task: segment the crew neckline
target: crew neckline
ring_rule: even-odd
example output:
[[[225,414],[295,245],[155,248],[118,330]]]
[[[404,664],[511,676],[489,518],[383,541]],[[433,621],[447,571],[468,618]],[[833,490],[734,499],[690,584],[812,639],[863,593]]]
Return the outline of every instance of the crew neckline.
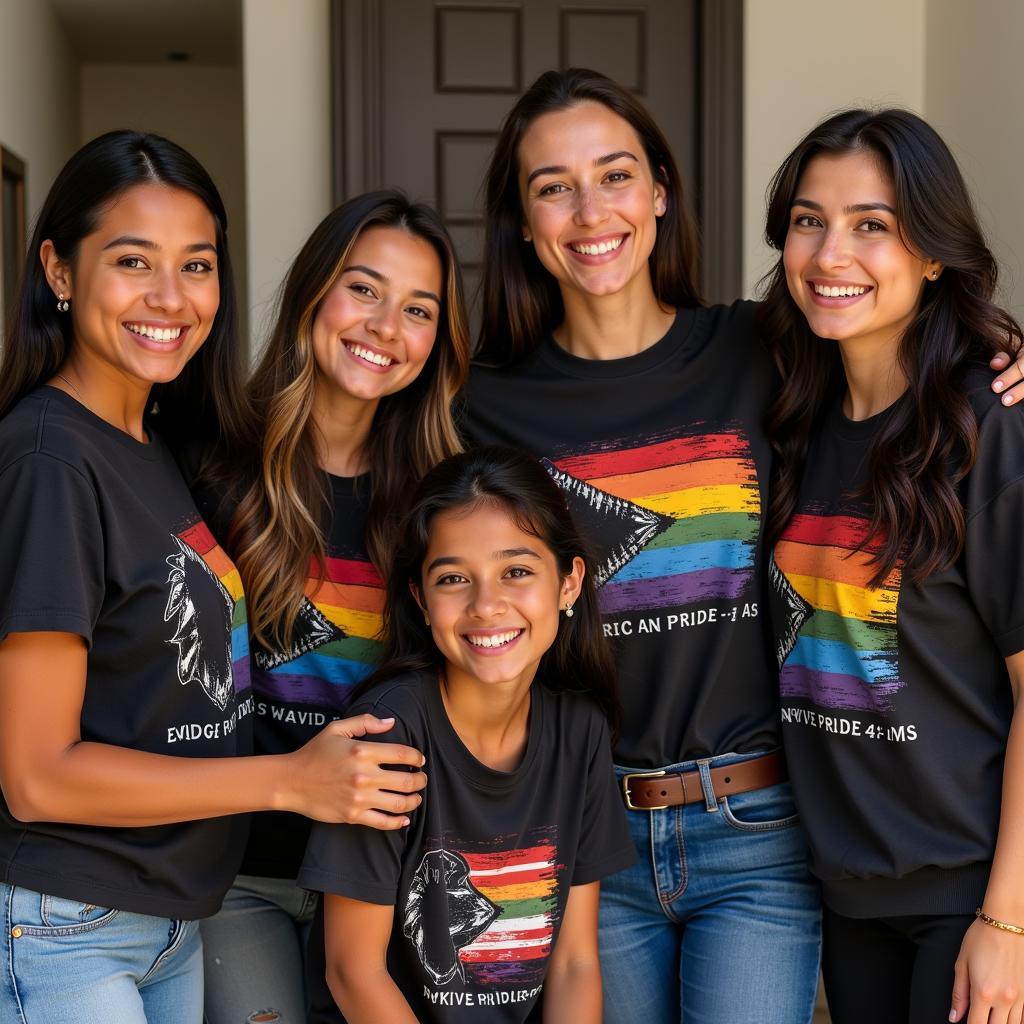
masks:
[[[475,757],[459,736],[446,711],[441,693],[440,674],[435,674],[432,679],[425,680],[427,711],[432,733],[445,750],[446,758],[469,783],[490,791],[506,791],[514,788],[529,771],[536,757],[541,734],[544,698],[542,686],[535,680],[531,687],[531,698],[527,729],[527,743],[521,763],[512,771],[506,772],[492,768]]]
[[[855,420],[848,417],[843,410],[845,392],[839,397],[834,406],[832,418],[832,427],[839,436],[845,439],[857,441],[869,440],[884,426],[900,406],[909,398],[910,390],[908,389],[889,405],[882,410],[862,420]]]
[[[550,366],[565,374],[578,377],[594,379],[619,379],[653,370],[678,353],[683,347],[699,341],[702,332],[706,328],[707,316],[697,316],[705,311],[701,307],[677,308],[675,318],[665,334],[656,342],[639,353],[614,359],[602,360],[573,355],[561,347],[549,331],[540,346],[540,355]]]
[[[42,384],[34,393],[47,402],[55,401],[63,408],[93,428],[121,445],[140,459],[151,462],[159,461],[162,456],[163,445],[159,435],[147,421],[144,425],[150,441],[142,443],[123,430],[110,423],[95,413],[73,396],[64,391],[49,384]]]

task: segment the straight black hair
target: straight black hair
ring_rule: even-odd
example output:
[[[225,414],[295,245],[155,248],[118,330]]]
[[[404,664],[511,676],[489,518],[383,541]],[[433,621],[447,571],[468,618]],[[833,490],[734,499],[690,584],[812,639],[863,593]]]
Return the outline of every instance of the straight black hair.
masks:
[[[59,312],[39,256],[43,242],[50,239],[58,256],[73,268],[83,238],[95,231],[101,215],[125,191],[137,185],[161,184],[182,189],[200,198],[215,220],[220,302],[208,339],[175,380],[153,386],[151,408],[157,408],[161,434],[178,445],[194,440],[236,451],[244,444],[244,402],[241,385],[242,365],[238,339],[238,311],[227,241],[227,215],[217,188],[201,164],[185,149],[158,135],[118,129],[95,138],[73,154],[54,181],[37,218],[18,295],[10,316],[0,375],[0,418],[25,395],[52,376],[62,365],[73,342],[74,302],[71,314]]]
[[[795,510],[809,439],[828,400],[846,385],[837,343],[814,336],[788,289],[782,257],[800,179],[811,160],[820,155],[871,153],[894,187],[898,228],[906,248],[943,265],[939,279],[925,282],[919,307],[900,339],[898,359],[909,385],[910,401],[901,404],[874,442],[869,456],[867,480],[859,495],[870,503],[872,518],[867,540],[877,540],[875,586],[902,560],[916,582],[951,564],[962,551],[966,516],[956,490],[976,458],[977,424],[962,383],[970,365],[986,362],[999,351],[1019,349],[1021,328],[1007,312],[993,303],[999,268],[983,237],[966,187],[952,154],[940,136],[920,117],[904,109],[852,110],[837,113],[813,128],[782,163],[770,186],[765,238],[781,255],[763,282],[767,292],[759,314],[784,384],[769,410],[767,425],[777,456],[767,523],[768,539],[777,539]]]
[[[429,546],[432,524],[437,514],[491,503],[505,510],[521,530],[538,538],[554,555],[560,573],[568,575],[577,556],[583,558],[587,567],[572,618],[561,616],[556,640],[542,658],[536,678],[551,690],[587,693],[601,707],[615,736],[620,718],[615,665],[603,631],[590,557],[560,490],[539,461],[517,450],[499,447],[481,447],[446,459],[425,475],[414,494],[399,534],[400,540],[388,579],[383,635],[384,651],[381,666],[353,692],[356,697],[376,683],[410,671],[440,670],[444,662],[410,588],[410,582],[421,586],[423,561]]]
[[[482,281],[482,322],[477,357],[491,365],[508,365],[526,356],[563,320],[564,309],[557,281],[541,263],[532,244],[523,243],[524,213],[519,193],[520,145],[529,127],[541,115],[570,109],[584,102],[600,103],[625,120],[637,132],[655,180],[666,189],[666,213],[657,219],[656,239],[649,261],[653,290],[659,302],[668,307],[683,308],[702,305],[697,274],[698,234],[684,196],[682,179],[666,138],[650,114],[628,89],[597,71],[580,67],[543,72],[517,101],[505,119],[485,179],[486,213],[484,250],[487,254]]]

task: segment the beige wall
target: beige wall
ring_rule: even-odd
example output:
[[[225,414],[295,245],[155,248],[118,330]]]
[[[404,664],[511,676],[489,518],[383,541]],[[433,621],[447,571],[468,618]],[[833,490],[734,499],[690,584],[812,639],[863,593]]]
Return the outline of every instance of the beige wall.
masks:
[[[969,186],[990,243],[1000,263],[1003,297],[1019,319],[1024,318],[1024,201],[1021,184],[1024,179],[1024,133],[1021,129],[1021,112],[1024,107],[1024,71],[1020,60],[1024,41],[1024,5],[1017,0],[985,0],[969,4],[958,0],[928,0],[926,26],[925,110],[929,120],[952,147]]]
[[[247,267],[244,140],[243,131],[242,77],[240,67],[178,64],[130,65],[132,64],[83,64],[81,71],[81,142],[114,128],[131,128],[159,133],[187,148],[210,172],[225,201],[236,285],[243,314],[247,307]]]
[[[312,229],[331,210],[331,171],[329,21],[328,0],[243,0],[243,49],[246,164],[247,168],[248,254],[251,334],[259,342],[265,336],[276,292],[291,261]]]
[[[29,229],[53,179],[77,144],[78,132],[77,80],[78,66],[71,52],[68,41],[49,5],[38,0],[0,0],[0,143],[26,162],[27,209]]]
[[[762,242],[766,187],[777,166],[802,135],[827,114],[848,106],[897,104],[922,112],[925,106],[925,0],[862,0],[854,7],[829,0],[745,0],[744,167],[744,232],[743,277],[746,294],[751,295],[758,279],[772,265],[772,251]],[[963,21],[969,21],[983,5],[995,6],[994,0],[963,4]],[[957,8],[963,0],[941,0],[944,7]],[[1020,74],[1008,65],[1006,75]],[[980,52],[976,58],[983,63],[988,59]],[[1005,0],[1007,8],[1017,0]]]

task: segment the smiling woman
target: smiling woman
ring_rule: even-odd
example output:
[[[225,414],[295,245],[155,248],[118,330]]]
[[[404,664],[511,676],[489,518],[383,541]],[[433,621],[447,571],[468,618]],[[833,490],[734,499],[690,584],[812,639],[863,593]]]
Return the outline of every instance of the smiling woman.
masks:
[[[786,159],[772,183],[766,233],[779,252],[764,305],[765,326],[784,380],[768,420],[779,459],[767,528],[773,544],[773,623],[781,675],[783,733],[795,791],[825,901],[823,975],[835,1024],[920,1021],[1019,1021],[1024,1010],[1024,910],[1018,871],[1024,855],[1024,611],[1019,588],[1024,507],[1024,410],[1002,407],[990,392],[988,362],[999,349],[1018,350],[1021,328],[993,300],[998,275],[955,161],[936,131],[911,112],[850,110],[815,126]]]
[[[291,752],[344,712],[354,685],[370,672],[379,655],[383,580],[397,541],[396,521],[415,479],[459,446],[449,408],[470,360],[459,274],[451,241],[434,211],[391,190],[354,197],[327,216],[305,243],[286,277],[278,319],[249,387],[255,411],[253,454],[237,465],[234,483],[210,496],[213,522],[235,556],[246,587],[254,638],[255,743],[258,753]],[[287,1021],[305,1019],[303,956],[316,898],[295,885],[311,822],[296,815],[256,814],[239,876],[220,914],[204,925],[208,1018],[212,1024],[232,1024],[268,1007]],[[422,755],[408,746],[374,745],[346,761],[353,781],[349,821],[380,828],[399,829],[418,802],[425,776],[382,769],[381,764],[421,765]],[[323,940],[310,942],[316,962],[322,962]],[[309,971],[322,990],[323,971]]]
[[[202,957],[197,919],[215,912],[237,869],[244,839],[245,811],[278,809],[346,821],[353,736],[381,726],[374,721],[332,722],[306,747],[273,757],[248,758],[253,710],[245,595],[239,573],[200,515],[168,443],[216,439],[224,466],[248,456],[224,208],[210,176],[186,151],[161,137],[120,130],[93,140],[68,161],[43,204],[0,375],[0,691],[0,842],[3,957],[8,980],[0,989],[1,1019],[163,1024],[202,1017]],[[419,754],[392,747],[388,762],[420,764]]]

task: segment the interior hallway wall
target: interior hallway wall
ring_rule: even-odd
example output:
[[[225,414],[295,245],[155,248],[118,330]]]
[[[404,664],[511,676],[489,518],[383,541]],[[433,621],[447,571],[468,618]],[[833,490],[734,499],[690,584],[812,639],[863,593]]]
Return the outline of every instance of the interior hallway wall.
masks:
[[[929,120],[950,144],[965,176],[990,243],[1000,263],[1002,296],[1019,320],[1024,318],[1024,203],[1021,196],[1021,181],[1024,174],[1024,134],[1021,130],[1020,112],[1024,106],[1024,75],[1021,68],[1021,52],[1024,45],[1024,6],[1017,0],[989,0],[965,5],[958,0],[928,0],[926,35],[925,108]]]
[[[83,64],[81,71],[81,143],[115,128],[130,128],[162,134],[189,150],[211,174],[225,202],[235,281],[243,318],[243,338],[248,307],[247,237],[245,191],[245,157],[241,69],[233,66],[177,64],[116,64]]]
[[[249,287],[250,333],[257,347],[265,337],[278,287],[291,261],[311,231],[332,208],[329,25],[328,0],[243,0],[243,62]]]
[[[744,226],[743,279],[746,294],[752,297],[756,283],[775,261],[771,249],[763,242],[765,190],[780,162],[805,133],[827,114],[851,106],[903,105],[921,113],[925,108],[925,0],[861,0],[854,10],[849,5],[808,0],[744,0]],[[978,9],[977,4],[964,5],[962,19],[967,23]],[[950,9],[958,8],[960,0],[941,0]],[[983,65],[990,60],[980,51],[976,59]],[[1000,0],[1011,8],[1015,0]],[[1008,65],[1005,74],[1013,74],[1013,66]]]
[[[26,163],[26,193],[27,235],[31,233],[32,224],[51,183],[77,144],[79,116],[77,99],[78,65],[66,36],[48,3],[22,0],[0,0],[0,142]],[[3,312],[0,308],[0,325],[3,321]]]

